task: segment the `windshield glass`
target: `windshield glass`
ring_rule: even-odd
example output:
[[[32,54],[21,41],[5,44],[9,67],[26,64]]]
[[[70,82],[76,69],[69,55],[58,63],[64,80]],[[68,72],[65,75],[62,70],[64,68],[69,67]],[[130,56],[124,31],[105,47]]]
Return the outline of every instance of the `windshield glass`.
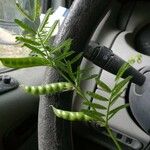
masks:
[[[21,33],[21,31],[14,22],[14,19],[23,19],[20,14],[17,10],[15,4],[15,0],[5,0],[5,3],[4,0],[0,0],[0,57],[18,57],[28,55],[29,51],[26,49],[22,48],[19,44],[14,41],[16,41],[15,39],[16,35]],[[24,8],[28,9],[29,13],[31,10],[31,4],[29,4],[33,1],[29,0],[19,0],[19,4],[20,2]],[[1,67],[2,67],[1,63],[0,66]]]

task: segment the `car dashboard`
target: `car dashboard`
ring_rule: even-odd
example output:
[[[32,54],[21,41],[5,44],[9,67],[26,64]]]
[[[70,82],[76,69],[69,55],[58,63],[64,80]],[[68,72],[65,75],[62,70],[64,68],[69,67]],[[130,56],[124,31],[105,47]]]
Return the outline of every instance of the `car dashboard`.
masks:
[[[111,48],[115,54],[127,61],[131,57],[141,53],[138,52],[135,46],[135,38],[136,34],[144,25],[149,24],[150,12],[149,14],[150,3],[147,1],[143,2],[143,1],[129,1],[121,6],[120,7],[118,2],[114,3],[113,9],[109,12],[107,14],[103,20],[98,27],[96,31],[91,40],[97,42],[101,45]],[[129,109],[124,109],[119,112],[115,117],[110,120],[110,125],[114,133],[114,134],[123,146],[123,149],[133,149],[138,150],[143,149],[147,149],[150,141],[150,137],[139,125],[133,116],[132,112],[129,107]],[[96,142],[104,145],[110,149],[116,149],[113,147],[111,141],[109,144],[105,131],[101,130],[100,126],[96,124],[87,124],[87,130],[84,129],[83,135]],[[107,71],[103,70],[89,62],[88,60],[84,59],[82,63],[83,68],[90,66],[94,68],[90,73],[99,74],[99,78],[106,83],[111,87],[115,84],[115,76]],[[92,82],[85,82],[81,85],[85,91],[95,91],[95,93],[98,93],[103,96],[105,96],[108,94],[106,92],[97,88],[94,81]],[[150,56],[142,54],[142,61],[140,64],[136,64],[132,65],[139,70],[142,68],[150,65]],[[119,106],[129,102],[128,92],[124,92],[119,99],[115,105]],[[78,97],[76,97],[74,101],[75,109],[76,110],[79,108]],[[93,131],[90,132],[86,131],[91,127],[98,132]],[[81,130],[75,124],[75,131]],[[95,99],[90,99],[94,102],[101,103]],[[100,134],[98,136],[97,132]]]

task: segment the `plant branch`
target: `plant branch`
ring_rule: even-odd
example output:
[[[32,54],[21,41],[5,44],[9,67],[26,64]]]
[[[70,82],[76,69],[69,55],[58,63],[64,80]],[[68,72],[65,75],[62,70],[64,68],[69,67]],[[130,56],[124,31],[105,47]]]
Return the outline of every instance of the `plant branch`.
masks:
[[[116,138],[113,134],[109,126],[106,127],[108,133],[115,144],[117,149],[120,150],[122,150],[117,140],[116,139]]]

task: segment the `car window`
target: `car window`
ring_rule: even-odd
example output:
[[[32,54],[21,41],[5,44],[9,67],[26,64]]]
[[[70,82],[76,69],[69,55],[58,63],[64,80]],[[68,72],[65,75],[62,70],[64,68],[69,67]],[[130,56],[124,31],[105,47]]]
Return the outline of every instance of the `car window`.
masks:
[[[17,10],[15,4],[15,0],[5,0],[5,3],[4,0],[0,0],[0,57],[18,57],[26,55],[28,55],[29,51],[27,49],[23,48],[18,44],[16,44],[15,39],[16,35],[20,34],[21,32],[21,31],[14,22],[14,19],[18,18],[19,19],[23,19]],[[29,10],[29,12],[31,11],[31,7],[32,7],[30,2],[32,2],[33,1],[24,0],[23,1],[19,1],[22,5],[25,8]],[[0,66],[1,67],[2,67],[1,63]]]

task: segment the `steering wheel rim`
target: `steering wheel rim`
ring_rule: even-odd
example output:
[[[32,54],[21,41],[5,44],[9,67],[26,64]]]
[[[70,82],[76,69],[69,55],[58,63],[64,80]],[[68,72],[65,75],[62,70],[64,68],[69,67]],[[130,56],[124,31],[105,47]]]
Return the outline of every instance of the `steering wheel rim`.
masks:
[[[84,47],[86,46],[90,39],[98,24],[106,14],[110,7],[112,0],[75,0],[72,5],[69,13],[67,17],[61,27],[53,43],[55,46],[67,39],[70,38],[73,40],[71,49],[78,53],[84,51]],[[38,124],[38,140],[39,150],[69,150],[73,149],[72,135],[71,128],[71,123],[67,121],[56,118],[52,110],[49,106],[53,105],[57,108],[67,110],[72,110],[72,100],[73,92],[59,93],[61,94],[51,95],[41,96],[39,105]],[[51,68],[47,68],[46,71],[44,84],[62,81],[64,80],[58,73],[55,69]],[[76,69],[80,62],[73,67]]]

